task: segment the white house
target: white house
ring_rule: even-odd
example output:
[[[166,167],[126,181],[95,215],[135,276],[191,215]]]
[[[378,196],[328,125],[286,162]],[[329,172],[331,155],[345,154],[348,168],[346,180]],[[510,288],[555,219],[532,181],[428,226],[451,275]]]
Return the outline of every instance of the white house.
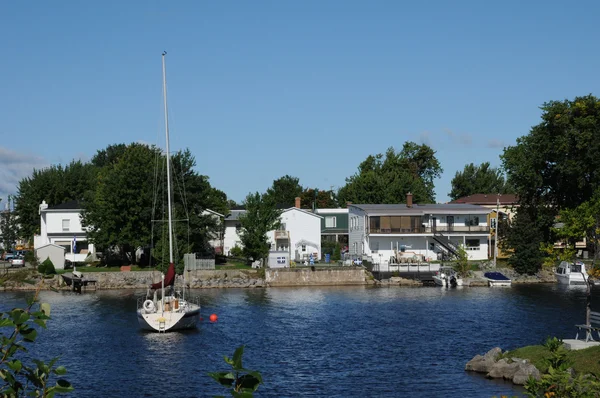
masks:
[[[205,209],[202,213],[203,216],[207,216],[213,218],[217,224],[217,228],[216,231],[210,231],[210,236],[209,243],[211,247],[215,249],[215,253],[219,254],[222,253],[224,244],[223,239],[224,237],[222,225],[223,225],[224,216],[217,212],[209,209]]]
[[[300,198],[296,198],[295,207],[283,209],[280,217],[281,225],[280,230],[268,231],[267,236],[273,251],[285,251],[289,253],[292,260],[301,261],[308,258],[312,254],[316,261],[321,258],[321,223],[322,217],[307,210],[300,209]],[[238,208],[231,211],[225,218],[224,253],[229,254],[231,249],[236,246],[241,248],[242,245],[239,233],[241,226],[239,218],[246,210]]]
[[[315,260],[321,259],[321,220],[323,217],[306,210],[299,208],[298,197],[297,206],[283,210],[280,218],[281,226],[278,230],[270,231],[267,233],[269,241],[271,244],[271,250],[280,251],[286,251],[290,253],[290,258],[299,261],[308,260],[311,254]]]
[[[41,224],[40,235],[34,236],[34,249],[38,249],[49,244],[61,246],[65,249],[65,259],[74,262],[83,262],[89,253],[94,253],[95,249],[93,244],[88,244],[86,234],[86,230],[82,227],[81,220],[81,215],[82,209],[77,201],[71,201],[50,207],[44,200],[39,207],[40,220]]]
[[[407,194],[407,204],[349,204],[349,252],[351,256],[371,260],[382,271],[392,270],[389,266],[398,262],[420,260],[429,261],[438,259],[442,253],[454,252],[459,245],[465,248],[470,260],[483,260],[488,258],[488,245],[490,230],[487,221],[487,216],[492,210],[482,206],[466,204],[412,204],[412,194]]]
[[[241,229],[241,225],[239,219],[240,215],[245,214],[245,210],[240,208],[236,208],[231,210],[229,214],[224,218],[224,234],[223,239],[224,255],[230,255],[230,252],[235,246],[242,247],[241,240],[239,234],[239,230]]]

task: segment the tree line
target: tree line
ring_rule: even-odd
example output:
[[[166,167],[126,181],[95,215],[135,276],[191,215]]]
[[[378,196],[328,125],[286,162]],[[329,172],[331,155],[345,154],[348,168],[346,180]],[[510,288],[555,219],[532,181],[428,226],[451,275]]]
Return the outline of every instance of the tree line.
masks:
[[[549,245],[561,238],[572,244],[585,236],[595,246],[599,231],[600,197],[597,149],[600,144],[600,106],[597,97],[590,95],[569,100],[543,103],[541,121],[512,146],[506,147],[500,157],[501,166],[496,168],[487,161],[479,165],[469,163],[451,179],[450,200],[478,193],[515,193],[520,201],[512,224],[504,220],[500,230],[504,248],[512,251],[510,262],[519,272],[534,273],[546,262],[564,254],[549,249]],[[82,223],[90,227],[88,239],[100,248],[118,248],[118,255],[132,261],[136,248],[148,246],[151,241],[164,242],[164,223],[160,223],[151,211],[165,205],[167,198],[155,192],[163,173],[156,173],[156,164],[164,164],[164,155],[157,147],[134,143],[111,145],[97,152],[90,162],[74,161],[65,166],[57,165],[41,170],[34,170],[31,176],[20,181],[14,201],[21,237],[32,240],[33,235],[40,232],[38,207],[43,199],[51,206],[71,200],[79,200],[84,210]],[[407,193],[412,192],[415,203],[435,203],[434,182],[443,170],[434,150],[428,146],[408,141],[397,151],[391,147],[384,153],[369,155],[337,191],[301,186],[299,178],[288,175],[276,179],[264,193],[250,193],[241,204],[247,208],[241,235],[243,243],[256,248],[245,254],[252,258],[266,250],[268,244],[261,236],[276,225],[278,217],[277,209],[294,206],[295,198],[301,197],[301,208],[345,207],[347,202],[392,204],[405,202]],[[181,232],[177,247],[179,252],[209,252],[208,241],[216,226],[210,217],[202,216],[202,210],[209,209],[225,214],[238,205],[223,192],[211,186],[208,178],[194,171],[195,159],[188,149],[172,156],[175,184],[185,188],[185,201],[176,201],[176,219],[186,220],[186,224],[176,222],[176,229]],[[155,255],[162,254],[159,245],[155,245]],[[563,228],[555,228],[558,217]],[[4,214],[0,223],[9,221]],[[183,232],[188,224],[191,232]],[[251,215],[260,212],[263,217]]]

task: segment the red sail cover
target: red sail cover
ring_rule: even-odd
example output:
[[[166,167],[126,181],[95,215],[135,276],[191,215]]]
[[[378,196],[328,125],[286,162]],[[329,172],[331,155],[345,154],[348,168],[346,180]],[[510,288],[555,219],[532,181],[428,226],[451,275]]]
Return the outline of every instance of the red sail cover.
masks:
[[[173,285],[175,280],[175,268],[173,263],[170,263],[167,273],[164,280],[164,286],[167,287]],[[158,282],[151,285],[151,289],[155,290],[158,289],[162,288],[162,282]]]

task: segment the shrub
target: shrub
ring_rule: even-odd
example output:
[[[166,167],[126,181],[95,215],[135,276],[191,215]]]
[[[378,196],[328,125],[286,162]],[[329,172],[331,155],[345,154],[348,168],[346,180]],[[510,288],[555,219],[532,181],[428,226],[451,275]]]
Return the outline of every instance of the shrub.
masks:
[[[38,272],[45,275],[55,274],[56,272],[55,267],[51,260],[48,258],[38,265]]]
[[[236,245],[229,251],[229,255],[233,257],[242,257],[243,255],[243,250],[237,245]]]

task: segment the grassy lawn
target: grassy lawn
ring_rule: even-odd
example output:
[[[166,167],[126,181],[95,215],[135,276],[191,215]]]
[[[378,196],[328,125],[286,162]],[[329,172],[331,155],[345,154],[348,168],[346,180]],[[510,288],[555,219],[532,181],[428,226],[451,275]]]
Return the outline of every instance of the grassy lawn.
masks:
[[[243,270],[252,270],[251,266],[242,261],[229,261],[225,264],[215,265],[216,270],[240,269]]]
[[[568,351],[567,358],[573,365],[573,369],[579,373],[586,374],[591,373],[600,378],[600,345],[582,350]],[[524,359],[528,359],[543,373],[547,372],[548,366],[545,360],[550,357],[549,351],[544,347],[539,344],[534,346],[528,346],[511,351],[502,356],[506,358],[516,357]]]

